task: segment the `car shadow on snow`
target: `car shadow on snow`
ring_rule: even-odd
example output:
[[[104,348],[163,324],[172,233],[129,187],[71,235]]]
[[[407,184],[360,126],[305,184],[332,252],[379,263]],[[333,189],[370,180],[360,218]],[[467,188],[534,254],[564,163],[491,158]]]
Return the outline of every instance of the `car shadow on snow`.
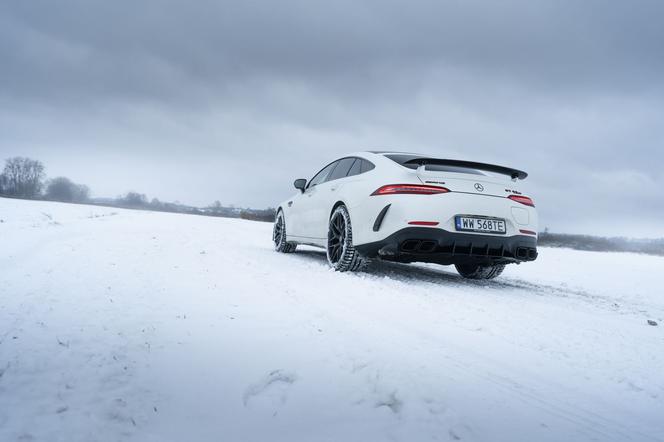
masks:
[[[581,289],[564,286],[541,284],[520,279],[501,276],[494,280],[472,280],[463,278],[455,271],[453,266],[446,266],[431,264],[411,264],[374,260],[363,271],[350,275],[360,278],[387,278],[395,281],[414,285],[425,284],[432,284],[454,286],[462,288],[471,287],[496,291],[516,291],[526,297],[533,296],[552,297],[585,302],[608,310],[643,315],[648,313],[646,307],[641,305],[632,305],[624,300],[618,303],[613,298]],[[294,256],[299,258],[306,262],[314,261],[323,266],[328,267],[326,252],[316,249],[311,249],[298,249]]]
[[[581,290],[574,290],[567,287],[561,287],[539,284],[519,279],[500,277],[494,280],[472,280],[463,278],[455,271],[453,266],[446,266],[431,264],[421,264],[417,263],[411,264],[376,260],[372,260],[364,270],[358,273],[358,277],[367,277],[389,278],[400,282],[419,283],[445,284],[496,289],[514,289],[527,291],[532,294],[545,295],[555,295],[565,297],[576,296],[574,297],[599,298],[595,295]],[[293,256],[300,257],[309,262],[313,260],[324,266],[328,266],[326,254],[323,250],[318,250],[313,249],[298,249]]]
[[[393,279],[402,282],[418,283],[419,282],[440,284],[441,283],[446,283],[458,285],[486,287],[507,288],[527,288],[514,283],[507,283],[499,281],[489,281],[485,280],[481,281],[465,279],[458,274],[453,270],[453,266],[442,266],[429,265],[425,267],[421,265],[372,260],[361,272],[357,273],[358,276],[368,276]],[[327,266],[327,259],[325,251],[313,249],[298,249],[293,256],[305,258],[308,261],[316,261],[323,265]]]

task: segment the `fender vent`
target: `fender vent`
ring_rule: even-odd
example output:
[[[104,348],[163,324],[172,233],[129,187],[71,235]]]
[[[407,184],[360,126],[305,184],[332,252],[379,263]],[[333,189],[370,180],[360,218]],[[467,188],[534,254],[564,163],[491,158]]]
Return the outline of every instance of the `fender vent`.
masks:
[[[381,210],[376,219],[373,226],[373,230],[374,232],[378,232],[381,226],[385,216],[391,205],[392,204],[388,204]]]

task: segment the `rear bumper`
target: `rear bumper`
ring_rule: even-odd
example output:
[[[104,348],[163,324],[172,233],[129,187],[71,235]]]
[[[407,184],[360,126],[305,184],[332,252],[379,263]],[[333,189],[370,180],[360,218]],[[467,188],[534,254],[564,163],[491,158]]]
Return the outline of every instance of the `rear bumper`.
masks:
[[[458,233],[436,228],[416,227],[402,229],[382,240],[356,246],[359,253],[367,257],[402,262],[429,262],[442,264],[479,263],[510,263],[532,261],[537,258],[537,241],[535,237],[520,235],[503,237],[499,236]]]

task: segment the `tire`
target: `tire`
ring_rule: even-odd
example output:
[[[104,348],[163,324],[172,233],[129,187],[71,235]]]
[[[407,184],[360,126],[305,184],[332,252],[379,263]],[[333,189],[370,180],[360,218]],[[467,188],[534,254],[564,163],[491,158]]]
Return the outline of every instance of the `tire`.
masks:
[[[285,218],[282,210],[279,210],[276,216],[273,229],[273,240],[276,252],[287,253],[292,253],[296,250],[297,244],[288,242],[286,240],[286,227]]]
[[[505,267],[505,264],[491,264],[487,265],[483,264],[455,264],[456,269],[461,276],[468,279],[485,280],[493,279],[499,276],[503,271]]]
[[[330,218],[328,231],[327,256],[329,264],[334,270],[342,272],[351,271],[358,271],[366,264],[366,260],[357,252],[353,245],[351,220],[347,208],[343,205],[339,205],[333,212]]]

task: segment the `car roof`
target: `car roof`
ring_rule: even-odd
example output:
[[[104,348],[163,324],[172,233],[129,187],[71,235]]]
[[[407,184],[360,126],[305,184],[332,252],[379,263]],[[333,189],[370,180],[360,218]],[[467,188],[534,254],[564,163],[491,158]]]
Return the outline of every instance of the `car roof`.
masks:
[[[392,151],[382,150],[380,151],[365,151],[366,153],[370,153],[378,155],[397,154],[413,155],[418,156],[425,156],[422,154],[412,152],[398,151]]]

